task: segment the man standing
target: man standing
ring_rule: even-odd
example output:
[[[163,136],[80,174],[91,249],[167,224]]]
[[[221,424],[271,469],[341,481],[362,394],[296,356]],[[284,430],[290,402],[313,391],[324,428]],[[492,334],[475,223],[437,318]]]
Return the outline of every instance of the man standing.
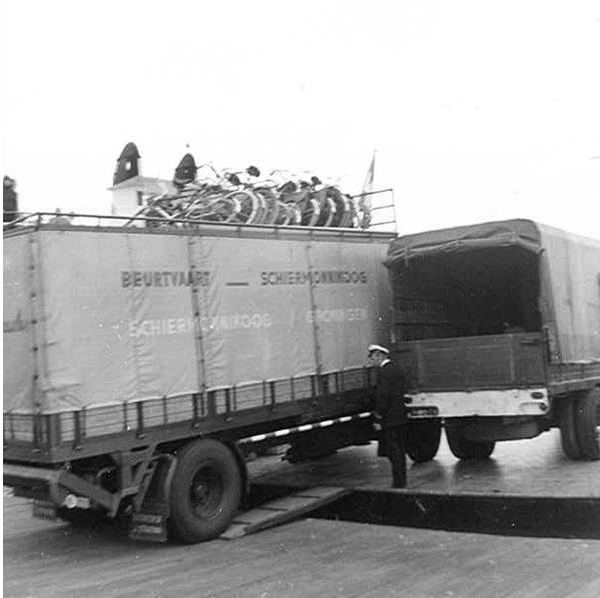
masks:
[[[370,362],[378,367],[378,379],[374,410],[375,424],[375,429],[380,431],[378,456],[387,456],[391,462],[393,477],[393,487],[401,488],[406,486],[406,469],[405,442],[407,419],[404,397],[407,387],[405,378],[398,366],[390,360],[388,349],[379,345],[369,345],[368,350],[368,355]]]
[[[5,175],[3,179],[3,223],[9,223],[15,220],[18,216],[18,196],[16,190],[16,181],[10,177]]]

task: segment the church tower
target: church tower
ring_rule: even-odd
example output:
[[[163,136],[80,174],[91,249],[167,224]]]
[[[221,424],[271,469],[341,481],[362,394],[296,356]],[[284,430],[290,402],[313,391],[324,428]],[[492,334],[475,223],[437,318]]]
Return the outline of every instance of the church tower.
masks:
[[[118,158],[113,177],[113,186],[108,189],[113,193],[111,215],[131,217],[138,213],[146,204],[146,199],[151,196],[167,193],[171,194],[175,192],[175,187],[172,181],[165,180],[153,177],[144,177],[141,173],[141,158],[137,146],[129,141],[125,146]]]

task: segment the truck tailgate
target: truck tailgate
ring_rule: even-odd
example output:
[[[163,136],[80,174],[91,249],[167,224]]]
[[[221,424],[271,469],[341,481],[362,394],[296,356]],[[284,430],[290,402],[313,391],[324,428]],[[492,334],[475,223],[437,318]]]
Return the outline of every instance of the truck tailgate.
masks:
[[[546,380],[544,348],[541,334],[533,333],[510,334],[412,341],[398,343],[399,361],[410,371],[411,386],[420,391],[443,391],[525,387],[533,385],[544,385]]]

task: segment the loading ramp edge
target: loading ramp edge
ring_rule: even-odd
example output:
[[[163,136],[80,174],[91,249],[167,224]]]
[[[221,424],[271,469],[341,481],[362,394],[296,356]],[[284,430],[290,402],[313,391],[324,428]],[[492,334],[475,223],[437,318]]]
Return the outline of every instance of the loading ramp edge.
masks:
[[[310,488],[299,489],[290,495],[272,500],[257,507],[238,514],[230,526],[219,538],[229,540],[241,537],[291,521],[332,502],[352,492],[353,488],[319,486]]]

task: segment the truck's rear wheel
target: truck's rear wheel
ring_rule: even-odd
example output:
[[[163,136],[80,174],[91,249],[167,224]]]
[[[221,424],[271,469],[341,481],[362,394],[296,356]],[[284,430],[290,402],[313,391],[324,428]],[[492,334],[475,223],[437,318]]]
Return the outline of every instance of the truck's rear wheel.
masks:
[[[422,463],[432,460],[436,455],[439,447],[441,436],[441,420],[428,420],[426,421],[409,421],[406,433],[406,451],[409,457],[416,463]]]
[[[170,497],[172,530],[176,538],[185,543],[194,543],[208,540],[218,537],[230,524],[238,508],[242,493],[242,478],[238,463],[234,455],[223,443],[210,439],[202,439],[187,445],[180,452],[171,485]]]
[[[455,426],[448,426],[446,429],[446,435],[449,447],[454,455],[458,458],[464,460],[484,460],[490,457],[494,450],[495,446],[495,441],[475,441],[465,438],[462,428]]]
[[[575,404],[578,400],[571,398],[560,399],[558,407],[558,414],[561,438],[561,442],[564,454],[570,459],[579,461],[582,457],[581,451],[575,428]]]
[[[600,405],[600,389],[594,388],[584,393],[575,400],[573,412],[575,433],[579,447],[581,459],[593,461],[600,460],[600,449],[598,431],[596,417],[596,410],[599,403]]]

